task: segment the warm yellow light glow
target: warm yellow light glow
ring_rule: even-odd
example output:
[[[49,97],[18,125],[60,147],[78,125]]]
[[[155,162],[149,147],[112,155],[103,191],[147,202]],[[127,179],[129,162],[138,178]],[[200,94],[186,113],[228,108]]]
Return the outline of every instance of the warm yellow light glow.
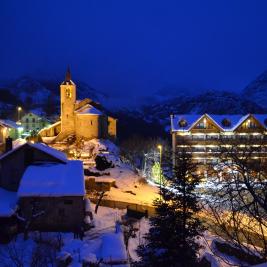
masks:
[[[205,133],[192,133],[193,136],[205,136]]]
[[[22,110],[22,107],[19,106],[18,108],[17,106],[17,110],[20,111]]]
[[[232,132],[224,132],[223,135],[234,135],[234,133]]]
[[[158,145],[157,148],[160,150],[162,150],[162,145]]]

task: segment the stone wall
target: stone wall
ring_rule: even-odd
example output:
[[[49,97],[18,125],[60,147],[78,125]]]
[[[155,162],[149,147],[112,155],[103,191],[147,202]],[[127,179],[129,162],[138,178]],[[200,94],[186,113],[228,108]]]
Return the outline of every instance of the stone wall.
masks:
[[[44,212],[44,214],[36,218],[31,225],[31,230],[52,231],[78,231],[82,226],[85,215],[85,211],[84,200],[82,196],[70,196],[68,197],[26,197],[20,198],[19,205],[21,212],[21,216],[25,218],[30,218],[32,215],[32,207],[35,206],[35,214],[37,213]]]
[[[77,114],[76,117],[76,134],[77,138],[83,138],[87,139],[100,138],[101,134],[101,122],[102,116],[96,115],[81,115]]]
[[[117,135],[117,120],[111,117],[108,117],[108,134],[110,139],[115,140]]]

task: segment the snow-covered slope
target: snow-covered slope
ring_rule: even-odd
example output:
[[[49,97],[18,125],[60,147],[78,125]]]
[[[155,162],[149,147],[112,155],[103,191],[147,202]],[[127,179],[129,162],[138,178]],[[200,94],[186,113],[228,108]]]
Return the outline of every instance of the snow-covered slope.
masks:
[[[267,70],[260,75],[246,87],[243,91],[243,95],[248,99],[250,99],[254,101],[259,105],[264,108],[267,108]]]
[[[121,138],[128,137],[133,134],[149,135],[162,135],[162,129],[168,129],[170,114],[179,113],[204,113],[221,114],[225,113],[230,114],[263,113],[267,113],[267,70],[254,81],[245,88],[241,94],[224,91],[209,90],[198,93],[187,90],[186,91],[178,88],[165,88],[156,92],[150,96],[140,99],[134,108],[124,108],[127,101],[114,96],[110,96],[94,89],[84,82],[76,81],[78,99],[89,98],[101,104],[108,113],[118,119],[118,132]],[[25,76],[15,81],[0,85],[1,96],[0,101],[1,114],[15,115],[16,106],[21,105],[26,109],[42,109],[48,114],[59,113],[59,87],[60,81],[52,80],[36,80],[27,76]],[[129,98],[126,93],[125,99]]]
[[[59,97],[60,91],[59,89],[60,81],[52,80],[38,80],[28,76],[24,76],[14,81],[3,83],[0,86],[0,91],[5,93],[5,98],[3,102],[14,106],[21,105],[27,109],[32,109],[40,107],[45,109],[44,107],[52,102],[54,106],[55,105],[59,106]],[[94,89],[85,83],[78,81],[76,82],[77,90],[77,98],[79,99],[90,98],[96,102],[100,102],[101,103],[106,102],[110,97],[98,90]],[[0,101],[3,99],[1,97]],[[16,99],[16,101],[13,100]]]

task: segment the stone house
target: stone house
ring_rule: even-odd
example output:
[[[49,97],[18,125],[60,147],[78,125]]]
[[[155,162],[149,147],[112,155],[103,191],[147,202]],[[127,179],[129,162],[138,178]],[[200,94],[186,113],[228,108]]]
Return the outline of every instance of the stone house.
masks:
[[[76,87],[75,83],[71,79],[71,75],[68,68],[65,79],[60,86],[60,94],[61,120],[54,124],[49,127],[42,129],[39,134],[45,142],[48,137],[54,137],[54,141],[60,141],[69,136],[70,135],[74,135],[78,138],[88,139],[99,138],[110,139],[115,140],[117,135],[116,130],[116,119],[106,115],[103,111],[101,111],[98,104],[88,98],[81,100],[76,100]]]
[[[16,216],[30,222],[30,229],[49,231],[75,231],[83,225],[85,216],[85,191],[82,161],[68,160],[65,154],[43,144],[39,143],[34,144],[30,143],[26,143],[4,154],[0,158],[0,219],[8,218]]]

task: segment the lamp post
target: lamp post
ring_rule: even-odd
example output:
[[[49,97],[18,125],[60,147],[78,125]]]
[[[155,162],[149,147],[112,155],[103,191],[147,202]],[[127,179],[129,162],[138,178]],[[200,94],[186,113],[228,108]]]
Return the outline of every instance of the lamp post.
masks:
[[[18,123],[20,120],[20,113],[22,109],[20,106],[18,108],[17,106],[18,116]]]
[[[160,172],[159,176],[160,188],[160,201],[161,199],[161,194],[162,180],[161,174],[162,162],[162,145],[158,145],[157,149],[158,148],[159,149],[160,157]]]

